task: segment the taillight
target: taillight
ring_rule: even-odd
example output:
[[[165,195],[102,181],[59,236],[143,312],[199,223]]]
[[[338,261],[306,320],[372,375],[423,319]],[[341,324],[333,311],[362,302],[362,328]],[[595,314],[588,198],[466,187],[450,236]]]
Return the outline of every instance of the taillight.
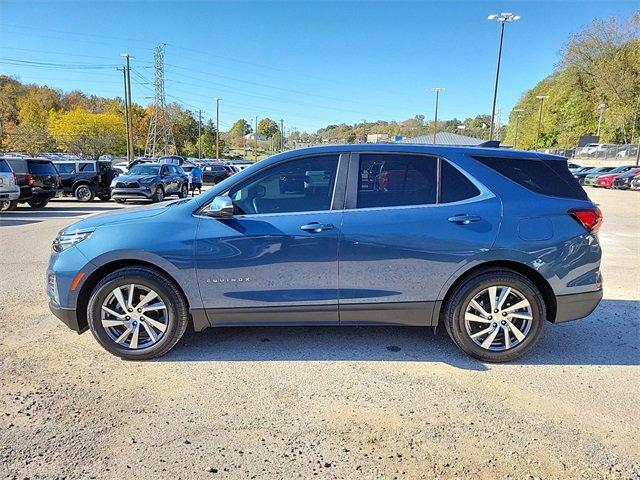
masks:
[[[597,233],[603,221],[603,217],[602,213],[599,208],[596,207],[592,209],[571,209],[568,213],[576,219],[585,229],[591,233]]]
[[[26,182],[28,186],[32,186],[33,184],[33,177],[31,173],[27,173],[26,176]]]

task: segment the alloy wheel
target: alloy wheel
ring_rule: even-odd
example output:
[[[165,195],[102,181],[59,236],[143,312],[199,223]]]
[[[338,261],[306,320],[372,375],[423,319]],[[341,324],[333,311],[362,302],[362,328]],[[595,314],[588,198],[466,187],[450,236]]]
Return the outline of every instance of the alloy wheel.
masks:
[[[492,351],[503,351],[511,349],[522,343],[531,329],[533,321],[533,314],[531,304],[522,293],[514,288],[505,286],[492,286],[482,290],[473,297],[465,309],[464,320],[467,333],[474,342],[484,349]]]
[[[164,197],[164,192],[162,188],[160,187],[158,187],[156,191],[156,198],[158,202],[159,202],[163,201]]]
[[[76,196],[78,200],[83,201],[89,201],[91,198],[91,190],[86,186],[81,186],[76,189]]]
[[[162,339],[168,328],[168,318],[167,307],[157,292],[143,285],[137,284],[130,284],[115,288],[106,298],[101,307],[101,322],[104,329],[111,339],[118,344],[129,349],[136,350],[153,346]]]
[[[11,203],[9,200],[4,200],[0,201],[0,211],[8,211]]]

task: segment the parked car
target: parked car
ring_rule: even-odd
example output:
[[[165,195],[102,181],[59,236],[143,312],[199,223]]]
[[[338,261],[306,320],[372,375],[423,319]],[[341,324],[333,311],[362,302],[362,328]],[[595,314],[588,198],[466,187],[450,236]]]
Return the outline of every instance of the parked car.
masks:
[[[585,167],[583,167],[580,165],[573,163],[568,163],[568,167],[569,171],[573,173],[576,172],[583,170]]]
[[[187,160],[186,158],[178,155],[166,155],[168,156],[163,156],[158,159],[158,163],[163,164],[172,164],[182,166]]]
[[[601,154],[607,152],[611,148],[616,146],[612,144],[592,143],[586,145],[581,149],[580,153],[583,155],[596,155]]]
[[[148,163],[141,163],[130,169],[127,174],[117,176],[111,183],[111,196],[117,203],[123,203],[127,200],[133,199],[138,200],[143,199],[161,202],[168,196],[176,194],[181,198],[185,198],[188,194],[188,178],[180,166],[170,164]]]
[[[64,195],[72,195],[82,202],[88,202],[93,200],[96,196],[101,200],[106,201],[110,199],[110,185],[112,180],[117,176],[117,172],[112,166],[110,161],[72,160],[53,160],[53,164],[57,169],[60,175]]]
[[[625,190],[630,189],[633,178],[640,173],[640,168],[633,168],[623,173],[618,175],[614,178],[612,183],[612,187],[616,189]]]
[[[589,174],[585,177],[582,183],[585,186],[596,186],[599,178],[603,176],[614,175],[620,174],[625,172],[633,168],[633,166],[620,166],[611,169],[606,172],[600,172]]]
[[[12,202],[17,201],[20,195],[20,189],[17,183],[16,177],[6,160],[0,158],[0,211],[6,211],[11,209]]]
[[[595,167],[585,171],[574,173],[573,175],[580,184],[583,185],[586,177],[589,175],[597,175],[606,173],[616,168],[612,166],[610,167]]]
[[[611,171],[606,174],[598,176],[593,184],[594,187],[603,188],[612,188],[614,180],[620,175],[633,169],[633,167],[619,167]]]
[[[210,164],[202,166],[203,172],[203,184],[217,184],[221,182],[232,175],[234,175],[232,171],[221,164]]]
[[[43,208],[48,204],[49,200],[55,196],[61,186],[60,177],[56,169],[51,161],[46,159],[25,157],[18,158],[12,157],[6,157],[4,158],[11,168],[16,177],[16,182],[20,188],[20,195],[18,199],[12,201],[7,209],[12,210],[20,203],[26,203],[33,208]]]
[[[514,360],[530,350],[541,336],[546,321],[560,323],[589,315],[602,298],[601,251],[596,234],[603,219],[600,211],[568,171],[566,159],[555,156],[491,148],[380,144],[333,146],[294,150],[268,158],[228,179],[198,197],[140,209],[131,209],[87,218],[62,230],[54,243],[47,276],[51,312],[79,333],[89,329],[107,351],[126,359],[147,359],[165,354],[175,346],[190,323],[198,331],[208,327],[262,325],[406,325],[432,327],[442,322],[457,346],[474,357],[491,362]],[[280,178],[301,176],[323,180],[306,182],[302,190],[281,192]]]
[[[631,190],[640,190],[640,173],[639,175],[635,175],[631,181],[631,187],[630,185]]]

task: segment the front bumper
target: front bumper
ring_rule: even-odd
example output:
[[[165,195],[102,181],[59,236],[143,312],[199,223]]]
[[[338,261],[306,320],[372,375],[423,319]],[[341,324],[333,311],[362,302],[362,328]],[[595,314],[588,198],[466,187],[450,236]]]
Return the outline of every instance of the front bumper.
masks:
[[[145,199],[151,199],[154,193],[151,188],[140,187],[142,188],[113,188],[111,191],[111,198],[116,199],[128,199],[132,198]]]
[[[50,311],[67,326],[80,334],[87,330],[87,326],[80,327],[75,309],[64,308],[60,306],[52,299],[50,299],[49,304]]]
[[[553,323],[561,323],[586,317],[592,313],[600,302],[603,296],[603,290],[601,289],[595,291],[575,294],[556,296],[557,308],[556,317]]]

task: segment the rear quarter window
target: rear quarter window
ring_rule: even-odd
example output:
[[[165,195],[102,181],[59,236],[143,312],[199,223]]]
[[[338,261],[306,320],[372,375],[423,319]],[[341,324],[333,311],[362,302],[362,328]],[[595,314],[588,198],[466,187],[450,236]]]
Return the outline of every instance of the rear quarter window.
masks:
[[[587,195],[568,169],[567,162],[559,160],[548,160],[529,158],[476,157],[474,159],[527,189],[536,193],[556,197],[589,200]]]
[[[463,173],[446,161],[442,159],[441,166],[441,182],[440,203],[448,203],[460,201],[472,198],[480,195],[480,191]]]

